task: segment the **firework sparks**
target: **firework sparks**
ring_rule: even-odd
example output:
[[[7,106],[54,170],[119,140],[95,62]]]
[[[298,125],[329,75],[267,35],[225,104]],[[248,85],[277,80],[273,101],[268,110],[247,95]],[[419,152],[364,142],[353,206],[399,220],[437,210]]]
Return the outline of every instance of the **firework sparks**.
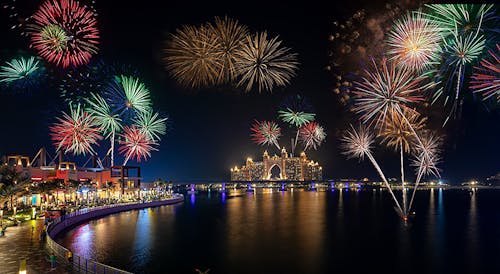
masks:
[[[485,100],[497,95],[497,101],[500,102],[500,56],[499,58],[500,45],[496,43],[496,53],[492,50],[487,51],[493,60],[482,59],[479,67],[475,67],[475,71],[471,78],[472,79],[471,84],[473,85],[470,87],[476,91],[473,92],[482,93]]]
[[[30,19],[34,20],[28,25],[28,33],[31,37],[32,46],[38,51],[39,55],[48,61],[62,67],[77,66],[87,63],[93,55],[97,53],[97,47],[99,35],[98,29],[96,28],[97,22],[92,11],[85,6],[74,0],[46,0]]]
[[[350,125],[350,129],[346,131],[341,139],[342,143],[341,145],[342,153],[349,158],[358,158],[362,160],[366,155],[379,174],[390,193],[400,213],[404,216],[404,213],[387,180],[385,176],[380,167],[373,156],[371,151],[373,143],[375,138],[368,128],[363,125],[359,125],[357,129],[352,125]]]
[[[246,42],[242,44],[237,53],[237,61],[235,65],[239,78],[238,86],[245,86],[245,91],[250,91],[254,86],[258,87],[259,92],[263,90],[272,91],[274,86],[283,86],[287,85],[295,74],[298,65],[297,58],[297,54],[291,53],[289,48],[281,47],[281,41],[276,37],[269,39],[267,37],[267,32],[262,32],[252,36],[247,34]]]
[[[403,66],[408,66],[414,71],[423,71],[437,62],[441,39],[439,27],[430,20],[425,18],[421,13],[412,13],[408,12],[402,19],[397,21],[391,30],[388,34],[387,43],[389,47],[388,54],[392,60]]]
[[[419,85],[424,78],[414,76],[411,70],[406,67],[399,67],[383,58],[378,66],[373,58],[372,60],[373,70],[365,70],[365,74],[361,81],[358,81],[353,92],[356,95],[354,111],[362,115],[361,118],[366,122],[376,120],[377,125],[383,123],[386,119],[387,115],[399,112],[409,104],[423,101],[424,99],[420,93],[422,87]]]
[[[217,83],[220,73],[223,72],[224,64],[221,60],[221,54],[224,50],[221,51],[219,40],[216,32],[210,30],[213,29],[204,25],[199,27],[191,26],[184,26],[176,31],[171,37],[165,50],[166,56],[164,59],[166,66],[172,77],[176,79],[181,85],[192,88],[206,87]]]
[[[281,129],[275,122],[271,121],[263,121],[261,122],[256,120],[251,128],[252,133],[251,135],[254,142],[260,145],[275,145],[279,150],[280,148],[278,141],[281,136]]]
[[[149,111],[139,113],[134,120],[134,124],[140,129],[142,133],[146,134],[147,138],[155,142],[156,142],[161,140],[160,135],[166,135],[166,122],[168,118],[159,116],[159,113],[154,113],[152,109],[148,110]]]
[[[120,141],[119,152],[126,157],[123,165],[126,165],[129,159],[134,159],[138,162],[142,162],[142,159],[147,160],[148,157],[151,157],[151,151],[157,151],[158,149],[154,147],[157,143],[149,139],[145,133],[135,126],[124,126],[123,133],[119,135],[124,139]]]
[[[96,154],[92,146],[94,145],[98,145],[98,140],[102,139],[102,137],[99,133],[99,129],[96,125],[96,121],[95,117],[86,112],[78,104],[75,108],[70,104],[70,114],[63,112],[62,118],[57,118],[57,123],[50,127],[50,136],[58,150],[62,149],[66,153],[71,152],[75,155]]]
[[[110,102],[120,116],[124,115],[131,118],[132,114],[137,114],[143,112],[147,112],[151,106],[150,94],[144,83],[140,82],[138,78],[121,75],[112,81],[107,87],[108,94],[110,95]]]
[[[304,145],[305,146],[304,151],[311,147],[315,149],[316,150],[326,138],[326,134],[324,131],[323,127],[321,127],[318,123],[314,122],[310,122],[300,127],[299,132],[299,139]]]
[[[208,25],[210,30],[218,37],[219,45],[214,48],[220,52],[214,54],[219,57],[222,66],[221,69],[223,70],[218,73],[217,83],[232,83],[236,78],[235,61],[236,63],[236,52],[245,39],[249,32],[247,27],[238,23],[238,21],[227,17],[223,19],[215,16],[215,25]]]
[[[21,57],[16,59],[6,62],[6,65],[0,67],[0,83],[3,83],[10,87],[13,87],[17,90],[23,90],[30,89],[38,85],[40,81],[40,78],[44,71],[44,68],[40,65],[39,61],[34,57],[25,58]]]

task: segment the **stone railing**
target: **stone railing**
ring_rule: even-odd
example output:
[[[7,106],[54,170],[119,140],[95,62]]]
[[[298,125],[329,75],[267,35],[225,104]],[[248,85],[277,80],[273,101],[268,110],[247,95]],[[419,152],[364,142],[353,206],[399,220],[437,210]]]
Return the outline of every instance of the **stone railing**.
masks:
[[[132,210],[178,203],[184,201],[184,198],[182,194],[177,194],[172,198],[148,202],[136,202],[107,205],[79,210],[60,217],[54,220],[47,229],[47,247],[56,255],[65,259],[66,259],[69,250],[53,240],[57,234],[64,230],[86,221],[102,217],[110,214]],[[72,264],[73,270],[88,273],[95,273],[104,274],[109,273],[122,274],[130,274],[131,272],[124,271],[98,262],[94,260],[83,257],[77,254],[73,254]]]

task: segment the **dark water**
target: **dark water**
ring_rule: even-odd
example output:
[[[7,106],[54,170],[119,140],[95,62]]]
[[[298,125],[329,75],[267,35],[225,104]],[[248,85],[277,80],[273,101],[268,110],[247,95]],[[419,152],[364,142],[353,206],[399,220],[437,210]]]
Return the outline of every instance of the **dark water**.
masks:
[[[267,193],[246,193],[238,197],[216,193],[187,196],[184,204],[174,205],[117,214],[76,227],[61,238],[59,242],[80,254],[97,259],[102,262],[138,273],[195,273],[195,267],[203,271],[210,269],[210,274],[221,273],[500,273],[500,190],[479,190],[472,194],[465,190],[418,190],[416,197],[416,216],[407,226],[400,221],[386,192],[378,190],[319,192],[294,191]]]

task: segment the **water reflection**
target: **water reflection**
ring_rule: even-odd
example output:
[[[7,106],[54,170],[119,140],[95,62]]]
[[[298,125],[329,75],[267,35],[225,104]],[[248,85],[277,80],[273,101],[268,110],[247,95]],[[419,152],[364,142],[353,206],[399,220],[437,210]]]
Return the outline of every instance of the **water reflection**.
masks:
[[[151,257],[151,251],[152,243],[155,233],[152,224],[151,216],[153,215],[153,209],[144,209],[139,211],[135,219],[135,231],[133,255],[132,260],[133,264],[140,268],[147,264]]]

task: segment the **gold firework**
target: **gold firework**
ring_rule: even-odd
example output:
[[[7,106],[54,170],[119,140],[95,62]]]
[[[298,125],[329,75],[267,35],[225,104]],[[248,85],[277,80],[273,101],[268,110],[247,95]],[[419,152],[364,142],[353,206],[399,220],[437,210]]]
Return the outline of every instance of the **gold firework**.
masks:
[[[274,86],[284,86],[289,83],[291,79],[296,73],[298,62],[296,53],[290,53],[290,49],[285,47],[281,47],[281,41],[276,37],[269,39],[267,37],[267,32],[261,32],[254,35],[247,35],[244,43],[239,48],[236,55],[237,59],[235,66],[239,79],[237,86],[245,86],[245,90],[250,91],[256,85],[259,91],[265,90],[272,91]]]
[[[397,112],[393,112],[390,119],[386,119],[385,123],[381,125],[379,129],[380,131],[379,135],[382,139],[382,142],[386,143],[387,147],[392,148],[396,151],[401,150],[407,153],[411,152],[410,151],[410,144],[413,140],[414,136],[412,129],[418,132],[424,127],[427,119],[426,117],[420,117],[420,114],[416,111],[412,109],[405,107],[402,112],[402,115]],[[406,118],[408,122],[404,119]]]
[[[197,27],[193,26],[183,26],[173,34],[167,44],[165,51],[166,55],[165,60],[166,66],[170,73],[181,85],[192,88],[198,88],[212,85],[217,83],[219,74],[223,71],[223,65],[220,54],[221,53],[219,39],[209,25],[202,25]]]
[[[228,83],[233,82],[236,78],[235,64],[236,60],[236,53],[238,49],[244,41],[249,32],[247,26],[239,24],[237,20],[229,18],[227,16],[222,19],[218,17],[215,17],[215,24],[206,24],[209,28],[219,40],[219,44],[216,50],[220,51],[215,54],[222,59],[220,61],[222,66],[221,71],[219,71],[217,80],[218,84]]]

